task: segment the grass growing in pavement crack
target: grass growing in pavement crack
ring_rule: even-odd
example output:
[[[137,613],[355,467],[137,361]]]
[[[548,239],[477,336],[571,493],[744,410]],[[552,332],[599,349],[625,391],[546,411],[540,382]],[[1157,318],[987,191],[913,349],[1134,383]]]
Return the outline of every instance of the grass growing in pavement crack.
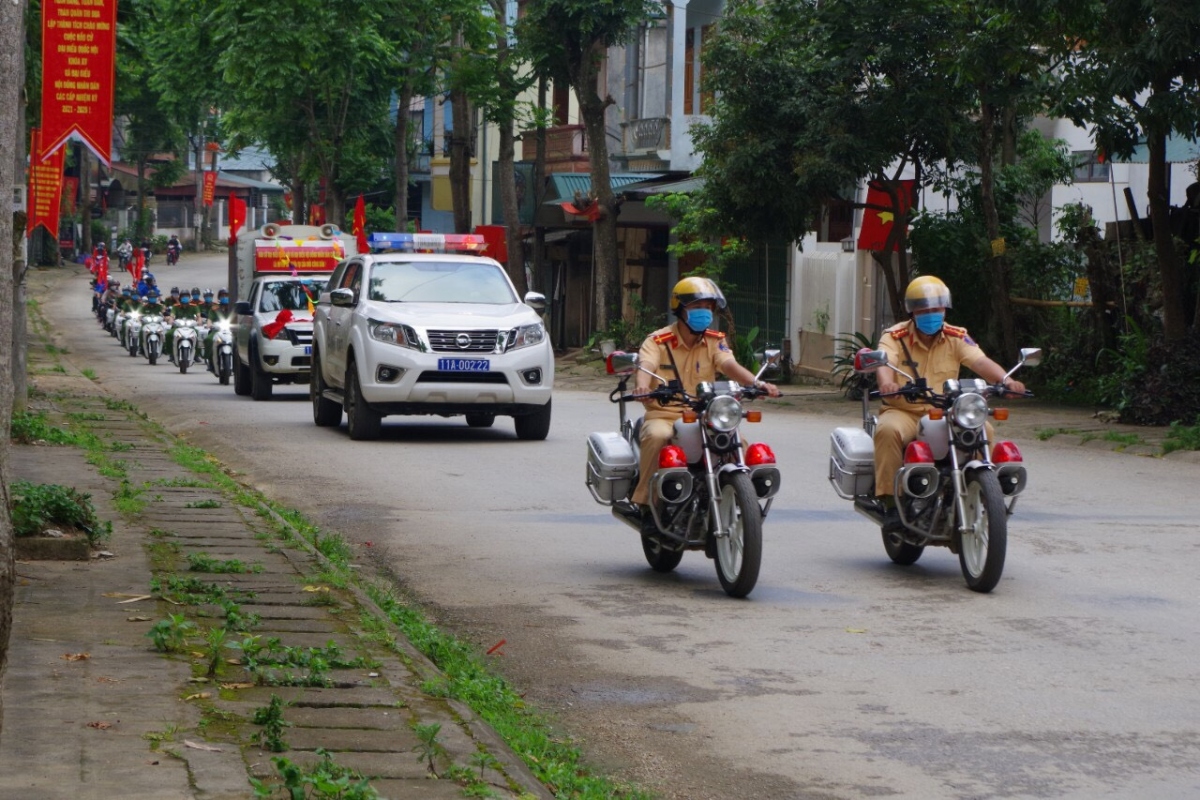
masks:
[[[256,513],[270,527],[280,542],[294,542],[297,536],[325,556],[327,567],[318,575],[322,583],[338,588],[357,584],[385,612],[386,621],[363,609],[358,622],[371,638],[405,659],[404,650],[395,644],[394,626],[441,670],[445,678],[427,687],[432,693],[462,701],[497,731],[510,747],[554,794],[587,800],[606,798],[647,798],[651,796],[630,785],[595,774],[584,764],[581,751],[554,732],[549,722],[537,712],[527,707],[521,697],[504,679],[490,673],[487,664],[474,647],[433,626],[418,608],[398,593],[395,587],[381,580],[366,580],[355,571],[352,547],[341,536],[320,529],[295,510],[281,506],[235,480],[215,458],[199,448],[175,440],[168,449],[175,463],[204,478],[208,486],[222,491],[228,499]],[[111,457],[114,446],[88,431],[84,441],[69,441],[88,450],[88,460],[106,474],[123,480],[122,487],[132,507],[142,489],[135,489],[127,480],[124,463]],[[109,410],[122,410],[145,421],[146,415],[123,401],[105,402]],[[171,558],[169,542],[158,541],[158,559]],[[323,678],[319,669],[316,674],[283,677],[303,681]],[[158,439],[173,442],[169,435],[151,423]]]

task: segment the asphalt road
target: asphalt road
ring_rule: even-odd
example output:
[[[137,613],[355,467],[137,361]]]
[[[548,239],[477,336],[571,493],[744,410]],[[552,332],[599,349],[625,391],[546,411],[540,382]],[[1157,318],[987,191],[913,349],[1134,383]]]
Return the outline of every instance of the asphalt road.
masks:
[[[616,427],[616,412],[601,392],[559,390],[550,437],[545,443],[518,442],[505,418],[488,430],[469,429],[461,419],[388,418],[379,442],[350,442],[345,430],[314,427],[305,387],[280,387],[271,403],[237,397],[201,368],[188,374],[127,356],[87,316],[87,283],[80,277],[45,302],[73,361],[172,430],[214,453],[266,492],[347,536],[371,563],[429,606],[435,618],[486,649],[505,639],[494,661],[533,701],[580,741],[593,763],[673,798],[858,798],[868,796],[939,798],[1192,798],[1200,795],[1200,623],[1193,577],[1200,559],[1198,464],[1021,440],[1031,470],[1030,487],[1009,524],[1010,543],[1005,577],[990,596],[967,591],[955,555],[931,548],[914,567],[895,567],[884,554],[878,531],[835,495],[825,479],[829,429],[854,422],[851,403],[841,417],[804,412],[803,403],[768,411],[750,435],[773,445],[785,484],[765,524],[764,562],[757,590],[744,602],[724,597],[709,560],[690,552],[674,575],[656,575],[645,566],[635,534],[592,501],[583,483],[586,434]],[[191,258],[177,268],[159,268],[159,285],[223,286],[224,260]]]

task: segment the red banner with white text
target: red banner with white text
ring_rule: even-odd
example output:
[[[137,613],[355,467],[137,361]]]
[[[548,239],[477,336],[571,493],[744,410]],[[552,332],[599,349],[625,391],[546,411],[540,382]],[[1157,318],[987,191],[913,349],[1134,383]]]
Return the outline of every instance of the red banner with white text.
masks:
[[[202,202],[205,207],[210,207],[213,205],[217,180],[217,173],[213,171],[205,171],[203,176]]]
[[[113,113],[113,88],[115,84],[115,43],[117,0],[42,0],[42,137],[45,144],[42,157],[58,151],[72,134],[78,135],[107,166],[111,164]]]
[[[46,161],[42,161],[41,137],[39,129],[33,128],[30,135],[30,160],[27,228],[26,234],[30,235],[38,225],[43,225],[51,235],[57,237],[59,229],[63,170],[65,152],[61,148]]]

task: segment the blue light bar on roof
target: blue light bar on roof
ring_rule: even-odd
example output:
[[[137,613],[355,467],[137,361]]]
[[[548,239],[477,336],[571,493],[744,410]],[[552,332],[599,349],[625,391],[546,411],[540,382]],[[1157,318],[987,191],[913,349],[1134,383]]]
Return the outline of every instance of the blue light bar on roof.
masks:
[[[372,251],[433,252],[460,252],[483,251],[487,246],[482,236],[473,234],[449,234],[393,232],[373,232],[368,239]]]

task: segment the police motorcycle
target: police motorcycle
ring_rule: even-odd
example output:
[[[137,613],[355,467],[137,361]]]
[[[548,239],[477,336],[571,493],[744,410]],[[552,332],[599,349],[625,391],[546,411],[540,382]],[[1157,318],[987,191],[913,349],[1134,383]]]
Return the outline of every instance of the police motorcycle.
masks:
[[[136,357],[141,351],[141,340],[140,335],[144,320],[142,312],[138,310],[131,310],[125,325],[125,347],[128,351],[131,357]]]
[[[1017,499],[1026,487],[1027,473],[1021,452],[1013,441],[989,442],[986,423],[989,416],[997,420],[1008,419],[1008,409],[989,407],[989,398],[1015,394],[1005,388],[1004,381],[1022,367],[1040,364],[1042,351],[1036,348],[1021,349],[1019,362],[994,385],[978,378],[946,380],[940,393],[889,362],[885,351],[862,348],[855,355],[854,371],[866,376],[887,365],[909,382],[895,393],[862,392],[862,427],[838,427],[832,433],[828,479],[839,497],[853,501],[854,510],[881,526],[883,543],[890,560],[899,565],[915,564],[927,546],[943,546],[958,555],[963,576],[970,590],[987,594],[997,585],[1003,572],[1007,542],[1007,517],[1013,515]],[[915,402],[927,402],[932,409],[920,420],[917,437],[905,447],[902,465],[895,475],[894,491],[900,524],[884,528],[886,510],[876,499],[874,489],[874,433],[878,418],[870,412],[869,399],[899,395]],[[1030,391],[1016,396],[1032,396]]]
[[[145,316],[142,327],[142,351],[151,366],[156,365],[158,358],[162,351],[164,337],[166,328],[163,315],[159,312]]]
[[[206,356],[209,369],[216,375],[221,385],[228,385],[233,371],[233,354],[234,340],[231,322],[223,318],[212,323],[214,333]]]
[[[181,374],[186,374],[188,368],[194,360],[197,349],[198,333],[195,319],[183,318],[173,321],[174,330],[172,338],[172,347],[174,360]]]
[[[715,563],[718,579],[728,596],[743,598],[755,588],[761,564],[762,525],[781,483],[772,449],[762,442],[745,447],[739,432],[742,421],[759,422],[762,412],[744,409],[743,402],[767,395],[764,390],[730,381],[702,382],[693,397],[682,390],[677,381],[667,381],[637,365],[637,355],[617,351],[607,358],[608,373],[620,376],[617,388],[610,395],[610,401],[619,404],[620,432],[596,432],[589,435],[586,483],[596,502],[612,507],[613,515],[640,532],[645,558],[653,570],[664,573],[674,571],[686,550],[703,550]],[[640,418],[636,423],[628,418],[625,404],[645,399],[627,393],[628,379],[640,369],[662,383],[647,395],[663,403],[682,404],[686,410],[675,424],[673,438],[660,452],[658,468],[650,481],[650,515],[647,519],[630,498],[638,482]],[[768,350],[756,379],[778,363],[779,350]]]

